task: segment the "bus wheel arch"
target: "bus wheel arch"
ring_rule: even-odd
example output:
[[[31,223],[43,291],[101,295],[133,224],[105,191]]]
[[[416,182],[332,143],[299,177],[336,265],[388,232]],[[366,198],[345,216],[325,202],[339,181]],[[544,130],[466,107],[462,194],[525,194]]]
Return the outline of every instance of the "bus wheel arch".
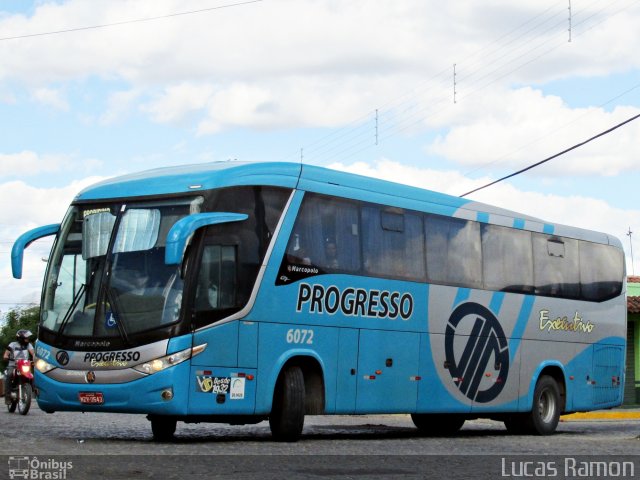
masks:
[[[560,415],[566,408],[566,386],[564,373],[559,366],[552,365],[543,368],[537,377],[530,405],[532,410],[522,413],[516,413],[508,416],[504,422],[508,431],[515,434],[549,435],[555,432],[559,421]]]

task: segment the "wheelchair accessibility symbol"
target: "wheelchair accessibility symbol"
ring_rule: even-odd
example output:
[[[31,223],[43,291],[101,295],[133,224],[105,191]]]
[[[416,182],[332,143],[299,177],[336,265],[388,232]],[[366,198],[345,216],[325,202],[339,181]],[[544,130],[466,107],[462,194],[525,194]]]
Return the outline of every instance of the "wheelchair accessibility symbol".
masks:
[[[488,403],[497,397],[503,389],[507,379],[509,370],[509,355],[508,344],[501,326],[495,315],[487,308],[477,303],[469,302],[457,307],[450,316],[445,335],[445,355],[448,368],[455,384],[462,394],[473,401],[480,403]],[[488,372],[492,381],[482,382]],[[460,349],[460,340],[467,342]],[[465,331],[464,336],[460,335],[460,331]]]

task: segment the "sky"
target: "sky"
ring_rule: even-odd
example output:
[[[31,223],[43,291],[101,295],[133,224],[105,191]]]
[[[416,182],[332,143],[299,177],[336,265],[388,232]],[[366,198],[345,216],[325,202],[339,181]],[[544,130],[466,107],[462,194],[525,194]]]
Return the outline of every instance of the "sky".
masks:
[[[51,239],[36,242],[27,250],[23,280],[13,280],[10,269],[10,248],[18,235],[37,226],[59,222],[74,196],[86,186],[109,177],[158,167],[218,161],[300,161],[459,195],[549,157],[640,114],[640,0],[499,0],[443,2],[432,0],[2,0],[0,10],[0,312],[38,301]],[[640,273],[640,203],[635,196],[640,179],[640,119],[525,173],[467,197],[550,221],[605,232],[618,237],[626,249],[628,274]]]

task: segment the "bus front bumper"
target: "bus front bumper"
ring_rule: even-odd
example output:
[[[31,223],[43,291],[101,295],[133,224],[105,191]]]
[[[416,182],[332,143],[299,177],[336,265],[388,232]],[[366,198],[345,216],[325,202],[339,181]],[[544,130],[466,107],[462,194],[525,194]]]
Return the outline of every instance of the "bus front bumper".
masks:
[[[166,415],[186,415],[188,406],[189,362],[187,361],[164,370],[130,382],[113,384],[85,383],[64,383],[53,379],[37,371],[35,377],[38,405],[44,412],[67,411],[100,412],[139,413]]]

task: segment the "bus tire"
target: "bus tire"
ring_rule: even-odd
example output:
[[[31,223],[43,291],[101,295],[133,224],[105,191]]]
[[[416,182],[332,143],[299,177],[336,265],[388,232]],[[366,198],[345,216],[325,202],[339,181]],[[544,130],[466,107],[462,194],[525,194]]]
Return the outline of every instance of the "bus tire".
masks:
[[[271,414],[269,416],[269,423],[273,438],[277,441],[290,442],[294,442],[298,440],[300,436],[304,425],[305,407],[305,391],[304,376],[300,367],[295,366],[291,366],[284,369],[281,373],[276,384]]]
[[[149,420],[151,421],[151,426],[154,440],[157,441],[164,442],[173,440],[177,425],[177,421],[175,418],[164,416],[149,416]]]
[[[514,414],[505,420],[505,425],[510,433],[517,434],[544,435],[549,435],[554,433],[557,427],[559,421],[561,410],[560,390],[555,378],[545,375],[539,378],[534,391],[532,410],[523,414]]]
[[[465,418],[463,415],[453,414],[411,414],[411,418],[415,426],[422,432],[428,435],[437,436],[449,436],[458,432],[465,422]]]

